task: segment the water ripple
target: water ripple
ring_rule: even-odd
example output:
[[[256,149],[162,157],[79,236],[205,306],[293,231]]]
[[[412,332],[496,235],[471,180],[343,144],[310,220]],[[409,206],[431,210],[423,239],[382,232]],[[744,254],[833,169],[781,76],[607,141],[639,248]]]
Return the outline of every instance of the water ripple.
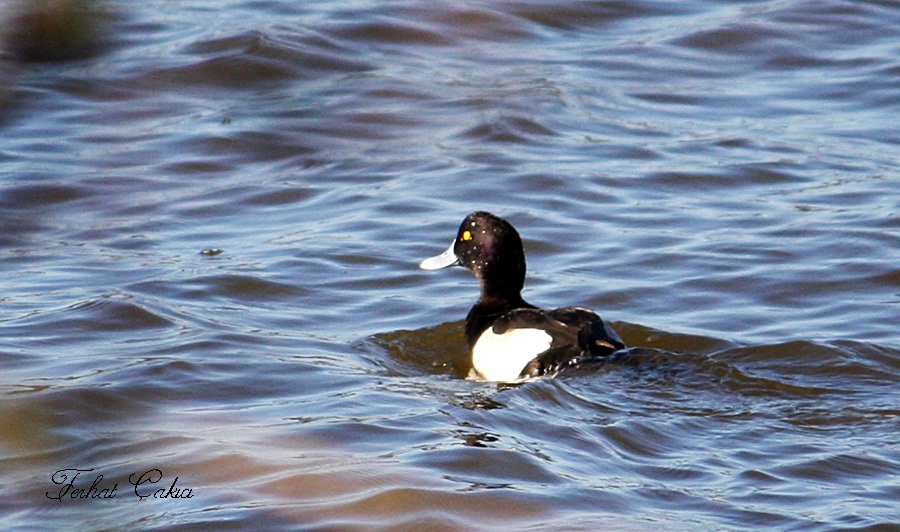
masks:
[[[191,0],[145,4],[66,0],[40,3],[59,18],[34,18],[38,8],[17,0],[0,8],[0,152],[0,471],[0,511],[12,528],[174,529],[419,528],[575,528],[609,530],[877,529],[897,525],[898,340],[897,79],[898,11],[886,2],[666,2],[644,1],[315,2]],[[463,215],[484,208],[512,220],[523,237],[528,258],[527,300],[545,306],[583,305],[596,309],[622,334],[630,348],[611,358],[524,384],[500,385],[466,379],[471,368],[460,321],[478,296],[477,282],[463,269],[423,273],[417,262],[445,249]],[[115,500],[56,501],[45,498],[54,470],[88,467],[120,486]],[[197,494],[193,499],[132,503],[128,475],[153,468]],[[82,40],[62,51],[54,28]]]

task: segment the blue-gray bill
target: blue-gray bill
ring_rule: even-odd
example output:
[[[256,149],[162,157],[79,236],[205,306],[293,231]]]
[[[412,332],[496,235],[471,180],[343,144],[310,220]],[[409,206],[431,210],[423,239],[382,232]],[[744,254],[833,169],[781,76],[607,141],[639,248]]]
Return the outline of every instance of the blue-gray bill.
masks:
[[[459,260],[454,251],[455,243],[455,239],[448,249],[440,255],[423,260],[420,264],[420,268],[427,270],[435,270],[440,269],[458,264]]]

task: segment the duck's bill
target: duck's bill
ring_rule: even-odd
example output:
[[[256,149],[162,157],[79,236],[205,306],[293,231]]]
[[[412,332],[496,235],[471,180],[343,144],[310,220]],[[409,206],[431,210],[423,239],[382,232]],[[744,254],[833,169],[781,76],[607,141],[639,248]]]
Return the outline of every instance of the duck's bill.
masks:
[[[437,256],[426,259],[419,264],[420,268],[427,270],[435,270],[455,265],[459,263],[459,259],[454,252],[455,240],[446,251]]]

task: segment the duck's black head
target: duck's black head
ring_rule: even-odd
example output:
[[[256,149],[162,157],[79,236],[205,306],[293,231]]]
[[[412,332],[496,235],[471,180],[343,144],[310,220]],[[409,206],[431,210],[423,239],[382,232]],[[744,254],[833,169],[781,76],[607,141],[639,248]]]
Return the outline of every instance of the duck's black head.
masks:
[[[526,270],[525,258],[521,238],[513,226],[506,221],[488,212],[479,211],[469,214],[460,225],[456,238],[447,251],[440,255],[423,261],[419,266],[424,269],[438,269],[454,265],[460,265],[472,271],[481,284],[482,298],[495,298],[519,301]]]

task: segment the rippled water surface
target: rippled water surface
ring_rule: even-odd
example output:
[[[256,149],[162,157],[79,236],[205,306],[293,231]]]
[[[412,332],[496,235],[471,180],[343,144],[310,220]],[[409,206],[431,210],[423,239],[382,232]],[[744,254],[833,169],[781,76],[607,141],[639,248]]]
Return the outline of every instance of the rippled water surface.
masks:
[[[419,529],[768,530],[900,529],[900,92],[900,7],[894,2],[414,1],[62,1],[42,14],[28,2],[4,3],[0,85],[0,515],[5,529],[273,529],[371,527]],[[517,386],[470,381],[461,323],[478,287],[464,269],[423,273],[416,264],[446,248],[465,213],[487,209],[512,221],[524,237],[530,267],[524,297],[541,306],[591,306],[612,322],[631,348],[601,364]]]

